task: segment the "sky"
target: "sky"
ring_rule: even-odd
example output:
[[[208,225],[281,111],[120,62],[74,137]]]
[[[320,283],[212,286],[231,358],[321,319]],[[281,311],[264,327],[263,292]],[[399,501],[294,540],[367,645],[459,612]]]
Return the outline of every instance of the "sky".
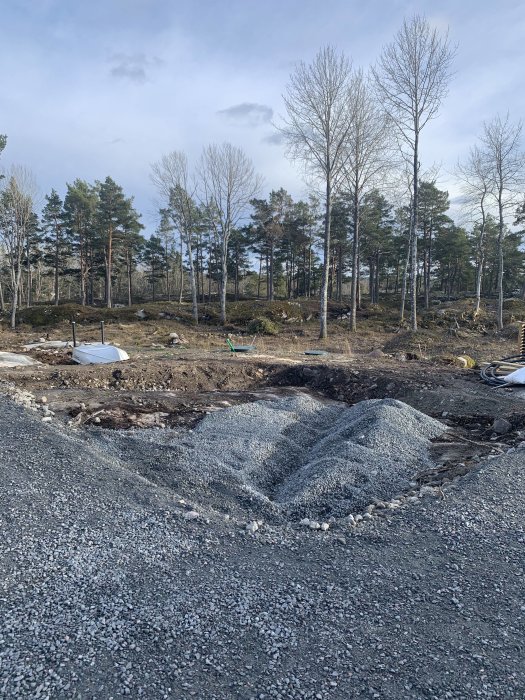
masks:
[[[283,186],[297,199],[307,195],[299,164],[289,163],[275,127],[284,114],[282,95],[297,61],[310,62],[320,48],[329,44],[350,57],[354,65],[366,69],[376,61],[384,45],[390,42],[406,17],[421,13],[457,47],[453,80],[438,115],[423,131],[421,142],[422,169],[438,166],[437,186],[448,188],[453,199],[460,193],[453,177],[454,167],[478,138],[484,121],[508,112],[515,123],[525,115],[525,91],[522,86],[525,57],[525,3],[521,0],[462,0],[409,2],[400,0],[160,0],[3,0],[0,15],[0,132],[8,135],[7,147],[0,157],[0,166],[22,165],[32,171],[39,187],[40,202],[54,187],[63,197],[67,183],[79,178],[92,182],[111,176],[134,201],[144,220],[146,236],[154,233],[157,222],[158,199],[150,177],[151,164],[173,150],[185,151],[191,165],[196,163],[205,144],[230,142],[244,150],[266,182],[261,197]]]

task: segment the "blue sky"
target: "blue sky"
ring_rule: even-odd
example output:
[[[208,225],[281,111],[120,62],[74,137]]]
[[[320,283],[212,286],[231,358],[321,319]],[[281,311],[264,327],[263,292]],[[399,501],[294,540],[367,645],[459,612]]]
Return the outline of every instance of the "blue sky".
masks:
[[[283,185],[297,198],[306,194],[299,169],[288,162],[271,125],[282,113],[282,94],[296,60],[310,61],[320,47],[329,43],[350,56],[356,66],[367,68],[398,29],[405,15],[424,14],[432,24],[450,32],[450,40],[458,46],[454,79],[438,117],[424,130],[421,147],[423,168],[440,163],[439,184],[457,195],[451,174],[455,163],[477,139],[483,121],[508,110],[515,122],[525,114],[525,92],[522,85],[525,62],[525,4],[521,0],[424,2],[396,0],[267,0],[266,4],[256,0],[90,0],[3,0],[0,27],[0,133],[8,134],[8,145],[1,159],[1,166],[24,165],[33,171],[43,197],[53,187],[63,195],[66,183],[78,177],[91,181],[111,175],[134,199],[149,233],[155,231],[155,191],[149,180],[150,164],[172,150],[184,150],[191,162],[196,162],[204,144],[228,141],[243,148],[267,182],[264,194]]]

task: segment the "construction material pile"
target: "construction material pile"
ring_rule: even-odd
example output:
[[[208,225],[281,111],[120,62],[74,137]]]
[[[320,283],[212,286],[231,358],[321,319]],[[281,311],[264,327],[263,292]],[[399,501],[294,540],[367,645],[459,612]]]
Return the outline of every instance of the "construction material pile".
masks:
[[[442,424],[405,404],[392,399],[363,401],[351,407],[335,402],[326,403],[303,393],[293,397],[239,405],[206,416],[195,430],[187,432],[137,430],[130,433],[100,436],[127,460],[131,454],[141,473],[149,479],[177,489],[179,493],[215,495],[224,504],[231,500],[250,504],[250,510],[259,508],[261,513],[293,517],[330,515],[340,517],[364,507],[374,499],[387,499],[407,487],[415,472],[432,466],[428,452],[430,440],[445,432]]]

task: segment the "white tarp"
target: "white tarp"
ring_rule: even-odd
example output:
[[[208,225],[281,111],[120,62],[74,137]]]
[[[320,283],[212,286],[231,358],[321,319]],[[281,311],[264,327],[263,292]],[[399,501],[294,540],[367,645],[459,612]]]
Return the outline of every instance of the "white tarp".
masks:
[[[72,341],[38,341],[40,342],[35,342],[24,345],[23,349],[27,351],[36,348],[51,349],[55,349],[66,348],[72,345]]]
[[[73,361],[83,365],[92,364],[100,364],[124,361],[129,359],[128,353],[114,346],[100,343],[98,343],[80,345],[73,349],[72,357]]]
[[[525,384],[525,367],[520,367],[520,368],[503,377],[506,384]]]
[[[28,356],[22,355],[6,352],[0,352],[0,368],[9,368],[21,366],[26,366],[37,365],[41,364],[41,363]]]

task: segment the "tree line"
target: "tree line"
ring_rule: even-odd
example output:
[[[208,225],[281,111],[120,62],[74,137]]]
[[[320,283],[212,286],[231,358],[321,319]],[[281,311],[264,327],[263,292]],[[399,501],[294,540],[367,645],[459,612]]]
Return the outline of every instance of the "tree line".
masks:
[[[223,322],[227,319],[227,294],[274,298],[318,297],[320,301],[320,337],[326,337],[328,299],[349,301],[350,329],[356,330],[357,313],[363,293],[375,304],[383,294],[398,295],[401,321],[410,308],[410,327],[416,331],[418,302],[429,308],[433,292],[450,297],[465,290],[475,293],[477,311],[483,294],[498,295],[497,322],[502,327],[503,294],[520,290],[525,295],[522,233],[508,227],[525,222],[525,204],[519,201],[523,190],[525,158],[520,146],[521,125],[498,115],[484,124],[478,141],[455,170],[463,191],[462,226],[451,220],[448,192],[438,189],[436,175],[421,169],[421,135],[428,122],[436,117],[450,81],[455,48],[418,15],[405,22],[368,73],[353,67],[349,58],[331,47],[322,48],[310,64],[298,63],[283,94],[286,116],[278,127],[287,146],[287,155],[302,166],[311,192],[306,201],[295,201],[282,187],[261,199],[262,180],[244,151],[228,143],[204,147],[199,161],[190,166],[183,151],[173,151],[152,165],[150,176],[160,199],[157,231],[147,237],[133,201],[111,177],[92,183],[79,179],[68,185],[63,199],[52,189],[40,213],[34,212],[36,188],[29,171],[16,167],[2,180],[0,191],[0,308],[9,307],[14,328],[17,305],[48,301],[58,304],[63,297],[85,304],[131,304],[138,299],[190,299],[195,323],[199,322],[199,302],[218,298]],[[0,151],[6,146],[6,137],[0,137]]]

